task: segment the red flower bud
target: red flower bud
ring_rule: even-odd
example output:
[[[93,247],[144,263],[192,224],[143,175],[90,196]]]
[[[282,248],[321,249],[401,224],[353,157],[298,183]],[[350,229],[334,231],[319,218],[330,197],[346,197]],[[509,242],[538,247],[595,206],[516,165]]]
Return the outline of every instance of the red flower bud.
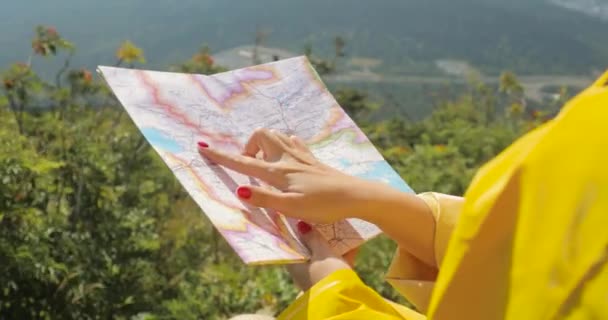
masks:
[[[4,82],[4,87],[8,90],[12,89],[14,87],[14,83],[13,81],[9,79],[6,79],[2,82]]]
[[[205,63],[210,66],[212,66],[214,63],[214,58],[207,54],[205,56]]]
[[[90,71],[86,69],[82,69],[81,71],[82,77],[84,82],[88,84],[89,83],[92,81],[92,75]]]
[[[532,110],[531,115],[533,119],[535,119],[539,117],[540,113],[538,110]]]
[[[48,27],[46,31],[49,36],[54,37],[58,36],[58,33],[55,27],[51,26],[49,27]]]
[[[32,47],[34,51],[34,53],[42,55],[46,55],[46,50],[44,46],[40,40],[34,40],[36,41],[32,42]]]
[[[14,201],[17,202],[21,201],[25,199],[27,195],[25,192],[21,192],[17,193],[14,197]]]

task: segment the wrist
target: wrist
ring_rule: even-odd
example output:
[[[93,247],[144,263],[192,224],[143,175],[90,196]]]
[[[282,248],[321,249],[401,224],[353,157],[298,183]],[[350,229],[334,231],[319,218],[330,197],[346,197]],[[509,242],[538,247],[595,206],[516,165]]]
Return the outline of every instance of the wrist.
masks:
[[[407,196],[407,195],[381,182],[358,179],[358,181],[352,184],[351,189],[353,190],[353,194],[351,198],[352,210],[352,217],[371,222],[377,224],[378,216],[384,211],[394,209],[396,200],[403,196]]]
[[[431,210],[424,200],[413,194],[400,191],[383,183],[366,181],[357,186],[358,192],[353,203],[353,213],[354,217],[373,223],[392,239],[401,247],[431,266],[435,266],[434,251],[434,240],[435,220]]]

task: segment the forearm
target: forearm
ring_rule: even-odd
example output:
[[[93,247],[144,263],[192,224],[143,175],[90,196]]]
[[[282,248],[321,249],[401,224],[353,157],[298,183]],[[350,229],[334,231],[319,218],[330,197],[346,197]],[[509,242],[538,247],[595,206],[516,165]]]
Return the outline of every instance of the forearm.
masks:
[[[435,226],[436,222],[431,211],[426,202],[415,195],[401,192],[381,183],[365,182],[365,191],[358,195],[360,203],[357,217],[375,224],[386,234],[395,241],[401,248],[406,250],[428,265],[435,267],[436,263],[434,246]]]

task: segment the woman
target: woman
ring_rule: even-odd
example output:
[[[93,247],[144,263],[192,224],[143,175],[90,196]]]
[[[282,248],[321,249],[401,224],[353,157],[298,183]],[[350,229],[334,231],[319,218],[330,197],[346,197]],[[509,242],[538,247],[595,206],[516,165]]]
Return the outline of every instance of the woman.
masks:
[[[306,291],[278,319],[425,319],[461,319],[608,319],[608,233],[603,229],[608,229],[608,169],[604,167],[608,156],[608,73],[568,104],[556,118],[520,139],[480,170],[463,198],[431,193],[415,196],[402,193],[382,184],[365,181],[345,175],[317,161],[299,139],[262,129],[253,135],[242,155],[230,155],[219,152],[203,142],[199,144],[201,155],[221,165],[265,181],[277,190],[242,185],[237,191],[238,197],[252,205],[276,209],[287,215],[312,223],[323,223],[353,217],[373,222],[398,243],[399,248],[388,274],[388,280],[418,308],[419,313],[386,300],[362,283],[343,258],[335,256],[306,222],[300,222],[297,227],[314,255],[308,264],[289,267],[297,284]]]

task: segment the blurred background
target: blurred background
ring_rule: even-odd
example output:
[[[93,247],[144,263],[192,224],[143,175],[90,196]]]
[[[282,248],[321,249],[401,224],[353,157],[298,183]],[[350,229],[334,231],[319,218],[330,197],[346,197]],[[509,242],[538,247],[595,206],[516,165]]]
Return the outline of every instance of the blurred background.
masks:
[[[298,0],[105,0],[3,1],[0,16],[0,319],[223,319],[242,312],[274,314],[287,306],[297,292],[280,267],[245,267],[195,206],[129,119],[94,70],[98,64],[208,74],[306,54],[335,96],[415,191],[435,191],[462,195],[476,170],[521,135],[550,120],[568,100],[608,67],[608,0]],[[386,297],[406,304],[381,278],[393,254],[394,243],[382,237],[365,246],[357,259],[357,268],[364,280]]]

